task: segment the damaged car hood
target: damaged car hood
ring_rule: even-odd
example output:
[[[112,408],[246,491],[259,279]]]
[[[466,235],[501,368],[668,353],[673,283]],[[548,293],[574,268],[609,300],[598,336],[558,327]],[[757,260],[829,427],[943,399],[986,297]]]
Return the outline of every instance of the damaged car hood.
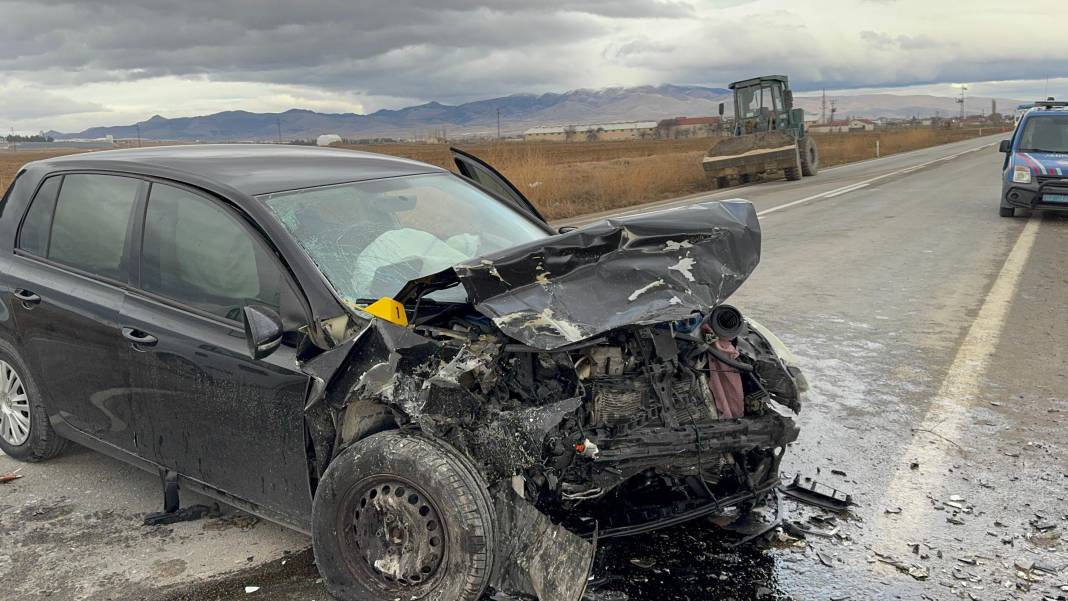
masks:
[[[719,304],[739,288],[756,267],[760,257],[760,227],[753,204],[744,200],[726,200],[603,220],[579,229],[513,247],[459,264],[446,271],[411,282],[396,298],[402,302],[415,294],[460,283],[466,291],[468,300],[478,312],[491,319],[504,334],[532,347],[544,350],[556,349],[625,325],[642,325],[688,318],[695,311],[705,311]]]

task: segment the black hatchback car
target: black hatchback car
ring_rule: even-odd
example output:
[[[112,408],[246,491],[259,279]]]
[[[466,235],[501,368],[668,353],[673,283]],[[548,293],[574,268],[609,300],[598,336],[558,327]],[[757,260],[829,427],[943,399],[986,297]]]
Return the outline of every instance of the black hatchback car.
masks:
[[[805,382],[790,354],[774,335],[722,302],[746,279],[759,261],[760,233],[753,206],[744,201],[715,202],[603,221],[557,234],[510,182],[470,155],[454,152],[459,174],[410,160],[340,150],[260,145],[215,145],[96,152],[30,163],[21,171],[0,204],[0,449],[14,458],[35,462],[57,455],[69,439],[160,474],[173,512],[179,486],[195,490],[312,535],[317,563],[333,595],[350,600],[406,599],[473,600],[489,590],[545,599],[580,599],[588,578],[595,539],[632,534],[701,517],[742,515],[776,489],[783,450],[797,435],[795,420]]]

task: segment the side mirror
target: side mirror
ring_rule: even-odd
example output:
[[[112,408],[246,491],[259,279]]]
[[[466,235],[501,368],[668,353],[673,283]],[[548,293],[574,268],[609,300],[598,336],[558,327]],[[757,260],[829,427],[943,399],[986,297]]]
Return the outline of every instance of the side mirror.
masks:
[[[274,311],[266,307],[249,305],[244,307],[242,311],[242,319],[246,340],[248,344],[250,355],[257,360],[267,357],[277,349],[281,343],[284,327],[280,316]]]
[[[1011,151],[1011,140],[1001,140],[999,146],[999,151],[1002,153],[1007,153]]]
[[[579,228],[575,226],[562,226],[556,231],[560,234],[562,234],[577,230]]]
[[[793,105],[793,94],[792,90],[786,90],[784,93],[785,108],[791,109]]]
[[[718,105],[718,112],[721,117],[724,115],[725,109],[725,105],[722,101]]]

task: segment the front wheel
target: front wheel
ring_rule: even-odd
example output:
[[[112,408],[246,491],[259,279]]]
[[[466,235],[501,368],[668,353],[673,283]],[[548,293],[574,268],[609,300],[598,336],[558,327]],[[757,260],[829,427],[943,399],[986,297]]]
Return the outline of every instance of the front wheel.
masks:
[[[458,451],[440,442],[387,430],[354,443],[331,463],[318,486],[313,504],[313,545],[317,564],[329,591],[337,598],[350,601],[441,599],[476,601],[488,585],[497,541],[493,509],[484,480]]]

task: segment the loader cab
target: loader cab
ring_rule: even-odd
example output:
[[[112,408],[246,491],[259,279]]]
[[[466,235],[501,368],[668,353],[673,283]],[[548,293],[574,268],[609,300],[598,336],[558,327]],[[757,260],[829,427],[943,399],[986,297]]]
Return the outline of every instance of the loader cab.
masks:
[[[803,128],[803,113],[798,117],[793,109],[793,100],[787,77],[780,75],[771,75],[735,82],[728,87],[734,92],[735,136],[759,132]]]

